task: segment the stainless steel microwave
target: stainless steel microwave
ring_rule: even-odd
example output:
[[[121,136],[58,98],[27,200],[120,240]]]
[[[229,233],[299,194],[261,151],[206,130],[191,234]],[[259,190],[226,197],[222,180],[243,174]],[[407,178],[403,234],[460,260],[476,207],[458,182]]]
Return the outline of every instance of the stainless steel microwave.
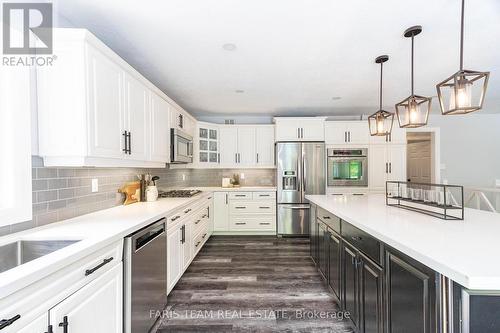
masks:
[[[171,163],[177,164],[188,163],[193,163],[193,137],[186,133],[178,129],[172,128],[171,131]]]
[[[327,186],[351,186],[364,187],[368,186],[368,150],[365,148],[355,149],[351,148],[347,149],[338,149],[335,148],[327,150]]]

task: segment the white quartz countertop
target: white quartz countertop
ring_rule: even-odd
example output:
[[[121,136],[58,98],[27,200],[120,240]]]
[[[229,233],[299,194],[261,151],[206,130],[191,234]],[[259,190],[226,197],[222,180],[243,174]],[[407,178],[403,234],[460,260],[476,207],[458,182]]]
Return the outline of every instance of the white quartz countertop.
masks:
[[[500,251],[500,214],[465,208],[465,221],[447,221],[403,209],[385,206],[385,195],[375,194],[361,196],[348,196],[306,195],[307,199],[342,219],[375,237],[381,241],[418,261],[469,289],[476,290],[500,290],[500,266],[498,262],[498,255]]]
[[[147,202],[137,203],[125,206],[119,206],[40,227],[9,235],[0,238],[0,246],[6,244],[20,240],[82,240],[78,242],[39,258],[4,272],[0,274],[0,300],[9,295],[104,247],[113,243],[161,218],[165,217],[190,204],[211,194],[211,190],[189,198],[174,198],[160,199],[155,202]]]
[[[197,189],[205,192],[222,192],[241,191],[245,192],[246,191],[252,192],[259,191],[264,191],[262,192],[271,191],[275,191],[278,189],[274,186],[243,186],[239,187],[196,187],[180,188],[183,189],[191,189],[195,190]],[[166,189],[164,190],[168,190],[170,189]]]

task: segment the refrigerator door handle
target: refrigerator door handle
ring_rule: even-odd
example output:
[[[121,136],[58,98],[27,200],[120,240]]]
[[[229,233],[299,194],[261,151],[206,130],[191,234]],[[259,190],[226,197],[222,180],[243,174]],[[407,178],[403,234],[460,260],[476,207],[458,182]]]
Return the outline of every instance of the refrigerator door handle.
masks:
[[[310,209],[310,206],[289,206],[283,205],[282,207],[286,209],[299,210]]]

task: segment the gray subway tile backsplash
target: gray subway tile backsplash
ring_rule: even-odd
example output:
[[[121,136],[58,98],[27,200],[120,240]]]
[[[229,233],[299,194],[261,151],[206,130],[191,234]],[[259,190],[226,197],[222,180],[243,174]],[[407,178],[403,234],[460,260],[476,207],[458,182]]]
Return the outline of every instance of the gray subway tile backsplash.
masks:
[[[231,177],[235,174],[245,173],[245,179],[240,180],[242,186],[272,186],[276,184],[274,169],[171,169],[167,166],[163,169],[113,168],[45,168],[41,157],[32,156],[33,216],[32,220],[8,226],[0,227],[0,236],[67,219],[116,206],[121,204],[121,195],[116,192],[123,184],[137,179],[136,175],[149,172],[153,175],[158,175],[161,179],[156,183],[161,189],[203,186],[204,187],[221,186],[222,177]],[[91,182],[92,178],[97,178],[99,183],[99,190],[96,194],[91,192]]]

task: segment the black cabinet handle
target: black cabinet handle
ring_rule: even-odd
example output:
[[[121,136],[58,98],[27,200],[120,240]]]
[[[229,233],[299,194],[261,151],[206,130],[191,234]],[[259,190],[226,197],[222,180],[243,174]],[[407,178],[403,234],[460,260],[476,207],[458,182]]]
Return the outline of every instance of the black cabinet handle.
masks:
[[[128,154],[131,155],[131,132],[128,132]]]
[[[329,216],[323,216],[323,219],[331,219],[331,217]]]
[[[48,331],[44,333],[53,333],[53,326],[51,325],[48,326]]]
[[[174,221],[180,218],[180,216],[176,216],[172,218],[171,217],[171,221]]]
[[[205,238],[207,234],[205,233],[202,237],[203,240]]]
[[[188,209],[184,211],[185,214],[189,213],[192,209]]]
[[[269,209],[272,207],[264,206],[260,206],[259,209]]]
[[[196,243],[195,247],[198,247],[201,242],[202,241],[200,241]]]
[[[111,261],[115,258],[111,257],[110,258],[104,259],[103,262],[91,269],[87,269],[85,272],[85,276],[91,275],[93,273],[105,265],[111,262]]]
[[[63,333],[68,333],[68,326],[69,324],[67,316],[64,316],[63,318],[63,322],[59,323],[59,327],[63,327]]]
[[[244,206],[236,206],[235,209],[246,209],[246,207]]]
[[[126,154],[128,153],[128,131],[125,130],[123,134],[122,135],[124,138],[124,149],[121,150]]]
[[[234,223],[237,225],[246,225],[246,223]]]
[[[351,239],[355,241],[361,241],[364,239],[360,236],[351,236]]]
[[[181,228],[181,244],[184,244],[185,242],[185,226],[184,224]]]
[[[19,314],[9,319],[2,319],[0,322],[0,330],[8,326],[9,326],[16,321],[22,317]]]
[[[195,226],[196,225],[202,220],[198,220],[195,222]]]

